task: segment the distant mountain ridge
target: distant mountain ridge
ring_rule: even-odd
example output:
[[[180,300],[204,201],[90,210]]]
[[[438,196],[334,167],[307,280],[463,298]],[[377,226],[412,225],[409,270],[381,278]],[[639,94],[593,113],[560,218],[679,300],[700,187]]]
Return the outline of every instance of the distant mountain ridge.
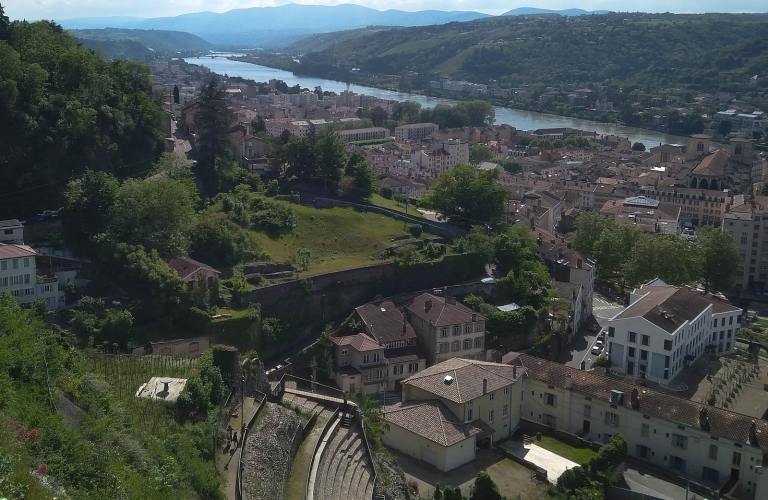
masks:
[[[181,31],[191,33],[217,45],[244,46],[282,47],[312,34],[364,28],[370,26],[397,26],[410,27],[476,20],[493,16],[477,12],[465,11],[448,12],[433,10],[410,12],[395,10],[381,11],[353,4],[344,4],[333,6],[289,4],[277,7],[258,7],[232,10],[224,13],[202,12],[169,17],[147,19],[127,17],[81,18],[57,21],[66,29],[120,28]]]
[[[185,32],[158,30],[141,30],[125,28],[106,28],[104,29],[92,29],[68,30],[77,40],[87,47],[94,50],[102,50],[109,58],[122,58],[142,61],[147,57],[159,52],[193,51],[208,50],[212,47],[210,43],[195,35]]]
[[[576,8],[571,9],[557,10],[544,9],[531,7],[521,7],[509,11],[501,15],[504,16],[533,15],[540,14],[556,14],[566,16],[574,16],[594,14],[606,14],[611,11],[605,10],[600,10],[588,11]]]

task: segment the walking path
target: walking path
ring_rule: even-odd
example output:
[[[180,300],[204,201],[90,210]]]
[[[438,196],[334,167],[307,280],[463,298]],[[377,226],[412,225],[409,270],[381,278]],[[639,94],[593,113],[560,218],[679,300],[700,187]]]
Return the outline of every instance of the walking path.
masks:
[[[530,444],[524,445],[518,442],[506,441],[499,446],[516,456],[524,459],[546,470],[547,470],[547,478],[550,483],[555,484],[560,475],[568,469],[580,465],[534,444]]]
[[[241,434],[241,419],[246,425],[256,412],[261,401],[247,396],[244,400],[244,410],[242,418],[240,408],[236,407],[230,418],[228,425],[237,431],[238,439],[241,443],[237,448],[233,447],[232,441],[229,441],[218,456],[217,463],[217,469],[224,477],[225,484],[224,489],[227,500],[236,500],[237,476],[237,472],[239,465],[241,451],[245,443]]]

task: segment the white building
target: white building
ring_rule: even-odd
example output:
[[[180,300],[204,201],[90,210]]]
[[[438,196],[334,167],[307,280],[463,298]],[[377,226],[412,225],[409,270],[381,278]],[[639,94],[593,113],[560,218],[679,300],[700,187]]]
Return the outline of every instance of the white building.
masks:
[[[740,494],[736,498],[768,499],[768,474],[763,473],[768,460],[768,421],[751,417],[603,376],[594,371],[588,372],[524,354],[509,353],[503,357],[503,363],[521,367],[525,372],[522,411],[523,425],[544,426],[578,436],[588,441],[607,443],[613,433],[620,433],[627,439],[629,455],[715,489],[721,488],[730,480]]]
[[[667,285],[658,279],[631,292],[629,306],[610,320],[608,324],[607,351],[613,370],[659,382],[671,380],[685,367],[697,359],[708,350],[719,355],[731,354],[735,349],[735,334],[741,323],[741,309],[708,295],[703,295],[686,288],[679,288]]]
[[[717,125],[722,121],[730,121],[732,125],[732,132],[744,132],[750,134],[756,131],[763,131],[768,125],[768,118],[766,118],[765,112],[759,111],[755,111],[749,114],[741,113],[734,109],[728,109],[730,110],[718,112],[713,115],[713,120]]]
[[[9,292],[19,304],[31,303],[39,299],[45,300],[49,309],[57,309],[59,305],[58,279],[54,278],[38,277],[36,271],[36,253],[31,247],[21,244],[12,244],[0,243],[0,293]]]
[[[439,130],[439,125],[432,123],[417,123],[415,124],[411,124],[399,126],[395,128],[395,137],[397,141],[416,140],[423,139],[429,137],[431,133]]]
[[[0,221],[0,243],[13,244],[23,244],[23,226],[17,219],[12,219],[10,220]]]
[[[415,157],[415,163],[422,169],[432,173],[437,177],[442,173],[450,171],[458,165],[469,165],[469,151],[468,142],[456,139],[452,139],[438,142],[437,147],[431,150],[421,150]]]
[[[372,128],[366,128],[346,130],[339,132],[339,136],[347,142],[352,142],[384,139],[391,136],[388,129],[380,127],[374,127]]]

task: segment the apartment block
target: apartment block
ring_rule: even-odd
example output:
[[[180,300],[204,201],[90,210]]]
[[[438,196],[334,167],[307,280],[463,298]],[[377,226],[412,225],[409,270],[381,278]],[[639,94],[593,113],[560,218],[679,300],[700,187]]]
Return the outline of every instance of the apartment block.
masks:
[[[439,125],[432,123],[418,123],[414,124],[410,124],[399,126],[395,128],[395,137],[397,141],[420,140],[429,137],[431,133],[439,130]]]

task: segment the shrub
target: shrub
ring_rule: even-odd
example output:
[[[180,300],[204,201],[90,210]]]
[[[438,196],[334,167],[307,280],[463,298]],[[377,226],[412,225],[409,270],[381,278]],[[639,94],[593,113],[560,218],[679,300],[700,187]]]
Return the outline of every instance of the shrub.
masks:
[[[392,199],[394,193],[393,192],[392,188],[385,186],[383,186],[380,190],[380,194],[383,198],[388,199]]]
[[[610,359],[605,355],[601,355],[592,363],[592,367],[604,367],[609,368],[611,365]]]
[[[418,238],[422,235],[423,231],[423,227],[420,225],[414,225],[409,228],[409,232],[416,238]]]

